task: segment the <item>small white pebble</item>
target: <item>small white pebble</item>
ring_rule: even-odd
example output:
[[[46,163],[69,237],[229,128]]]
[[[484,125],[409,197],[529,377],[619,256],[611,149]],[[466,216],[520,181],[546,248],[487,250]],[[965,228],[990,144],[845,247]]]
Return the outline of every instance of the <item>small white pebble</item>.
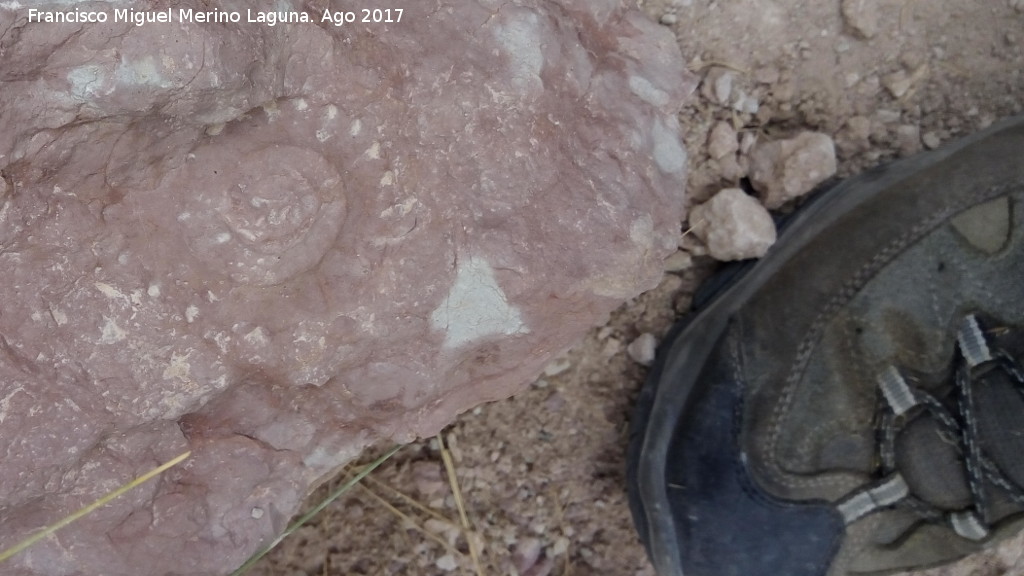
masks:
[[[913,80],[904,71],[900,70],[882,77],[882,83],[894,98],[902,98],[912,88]]]
[[[690,221],[696,236],[707,244],[709,255],[720,261],[738,260],[761,257],[776,240],[776,230],[770,214],[757,200],[747,195],[741,189],[729,188],[721,191],[705,203],[693,208],[690,213]]]
[[[643,333],[627,346],[627,354],[636,362],[644,366],[650,366],[654,361],[656,355],[657,343],[656,337],[649,333]]]
[[[900,112],[894,110],[884,109],[878,109],[875,114],[876,119],[883,124],[890,124],[900,120],[901,116]]]
[[[748,154],[757,141],[757,134],[754,132],[744,132],[740,140],[739,152],[744,155]]]
[[[830,135],[818,132],[801,132],[792,138],[758,143],[750,153],[749,177],[754,188],[760,193],[765,206],[771,209],[778,208],[790,200],[808,193],[835,173],[837,168],[835,145]],[[724,195],[734,204],[743,199],[741,194],[733,191]],[[690,214],[691,224],[700,220],[695,216],[696,208]]]
[[[759,110],[759,100],[754,96],[745,94],[744,92],[740,91],[733,105],[733,109],[739,112],[752,115],[757,113]]]
[[[255,519],[259,519],[263,517],[264,513],[264,509],[257,507],[253,507],[251,511],[251,517]]]
[[[621,343],[618,339],[614,338],[608,338],[602,350],[602,355],[608,358],[614,357],[616,355],[620,352],[622,347]]]
[[[443,571],[447,572],[451,572],[457,568],[457,564],[455,559],[451,554],[447,554],[442,556],[436,560],[435,565]]]
[[[540,557],[542,550],[542,544],[540,540],[536,538],[526,538],[516,543],[516,550],[513,556],[515,563],[517,572],[521,574],[525,573],[536,565]]]
[[[841,0],[841,12],[845,22],[852,30],[855,36],[861,39],[869,39],[874,37],[878,31],[879,10],[876,2],[869,0]]]
[[[716,159],[720,159],[727,155],[735,153],[739,148],[739,144],[737,140],[737,134],[729,122],[719,121],[710,131],[707,142],[708,152],[711,158]]]
[[[705,76],[701,86],[701,94],[710,101],[723,105],[729,105],[731,101],[734,73],[726,68],[720,67],[712,67]]]
[[[921,138],[922,142],[926,148],[931,149],[938,148],[941,144],[941,140],[935,132],[928,131]]]
[[[669,26],[676,24],[678,20],[676,15],[672,13],[666,13],[660,17],[660,23],[664,25]]]

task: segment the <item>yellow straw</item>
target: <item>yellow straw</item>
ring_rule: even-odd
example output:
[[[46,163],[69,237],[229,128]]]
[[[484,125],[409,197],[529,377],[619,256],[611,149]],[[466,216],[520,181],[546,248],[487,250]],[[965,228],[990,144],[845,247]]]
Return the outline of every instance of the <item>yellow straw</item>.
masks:
[[[445,444],[443,436],[439,433],[437,437],[441,452],[442,459],[445,466],[455,502],[460,518],[469,549],[471,558],[477,575],[484,576],[475,539],[464,503],[452,455]]]
[[[144,474],[57,522],[44,528],[40,531],[10,548],[0,553],[0,562],[3,562],[57,531],[94,511],[134,488],[144,483],[183,461],[192,453],[188,451]]]

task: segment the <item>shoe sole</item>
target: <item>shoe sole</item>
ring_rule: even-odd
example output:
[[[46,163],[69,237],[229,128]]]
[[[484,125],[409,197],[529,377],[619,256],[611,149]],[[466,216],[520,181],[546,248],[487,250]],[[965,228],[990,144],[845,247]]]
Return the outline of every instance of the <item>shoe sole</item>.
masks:
[[[665,480],[665,469],[669,446],[681,415],[687,412],[700,385],[697,378],[731,318],[781,266],[841,216],[894,186],[898,182],[939,163],[960,151],[1000,131],[1024,123],[1024,117],[1014,117],[940,149],[873,169],[817,194],[789,218],[781,228],[777,242],[761,260],[741,264],[725,273],[732,277],[715,276],[702,286],[714,285],[712,292],[695,299],[695,310],[678,322],[665,337],[634,409],[627,458],[627,478],[630,506],[636,527],[658,574],[662,576],[683,576],[680,547],[673,520]]]

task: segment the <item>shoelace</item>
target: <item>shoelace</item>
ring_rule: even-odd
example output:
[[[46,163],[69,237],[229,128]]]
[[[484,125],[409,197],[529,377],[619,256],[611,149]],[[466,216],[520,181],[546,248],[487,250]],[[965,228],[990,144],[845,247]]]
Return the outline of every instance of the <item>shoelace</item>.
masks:
[[[837,506],[847,525],[878,510],[903,505],[928,522],[948,522],[959,536],[976,541],[987,537],[991,529],[989,484],[1000,487],[1012,501],[1024,508],[1024,488],[1012,481],[982,449],[979,442],[974,394],[975,383],[995,370],[1003,370],[1020,393],[1024,396],[1024,370],[1019,362],[1004,350],[993,347],[974,315],[963,317],[957,336],[958,352],[956,360],[955,381],[957,410],[955,414],[930,393],[914,388],[907,383],[897,368],[890,366],[878,377],[878,384],[886,403],[881,418],[879,436],[880,480],[854,492],[843,499]],[[939,508],[914,496],[897,468],[895,449],[897,436],[911,422],[926,415],[933,419],[944,436],[955,445],[964,463],[964,469],[973,503],[965,509],[950,512]],[[902,417],[916,407],[921,411],[916,417]]]

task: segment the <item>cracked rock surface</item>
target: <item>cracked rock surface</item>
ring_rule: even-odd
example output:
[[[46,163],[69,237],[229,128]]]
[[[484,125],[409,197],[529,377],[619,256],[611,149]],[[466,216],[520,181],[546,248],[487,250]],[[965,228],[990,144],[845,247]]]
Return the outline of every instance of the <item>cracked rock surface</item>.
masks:
[[[92,24],[28,22],[20,3],[0,6],[0,401],[0,549],[187,449],[190,460],[6,563],[5,574],[218,574],[227,573],[282,530],[313,484],[371,444],[433,434],[462,410],[513,393],[622,301],[658,284],[663,259],[675,250],[682,218],[686,160],[674,114],[695,83],[684,70],[673,35],[615,1],[409,3],[399,24],[201,24],[193,22]],[[308,10],[317,22],[327,4],[315,1],[279,9]],[[117,3],[141,12],[167,9],[165,3]],[[243,3],[207,2],[202,10],[245,10]],[[112,15],[115,5],[95,1],[86,7]]]

